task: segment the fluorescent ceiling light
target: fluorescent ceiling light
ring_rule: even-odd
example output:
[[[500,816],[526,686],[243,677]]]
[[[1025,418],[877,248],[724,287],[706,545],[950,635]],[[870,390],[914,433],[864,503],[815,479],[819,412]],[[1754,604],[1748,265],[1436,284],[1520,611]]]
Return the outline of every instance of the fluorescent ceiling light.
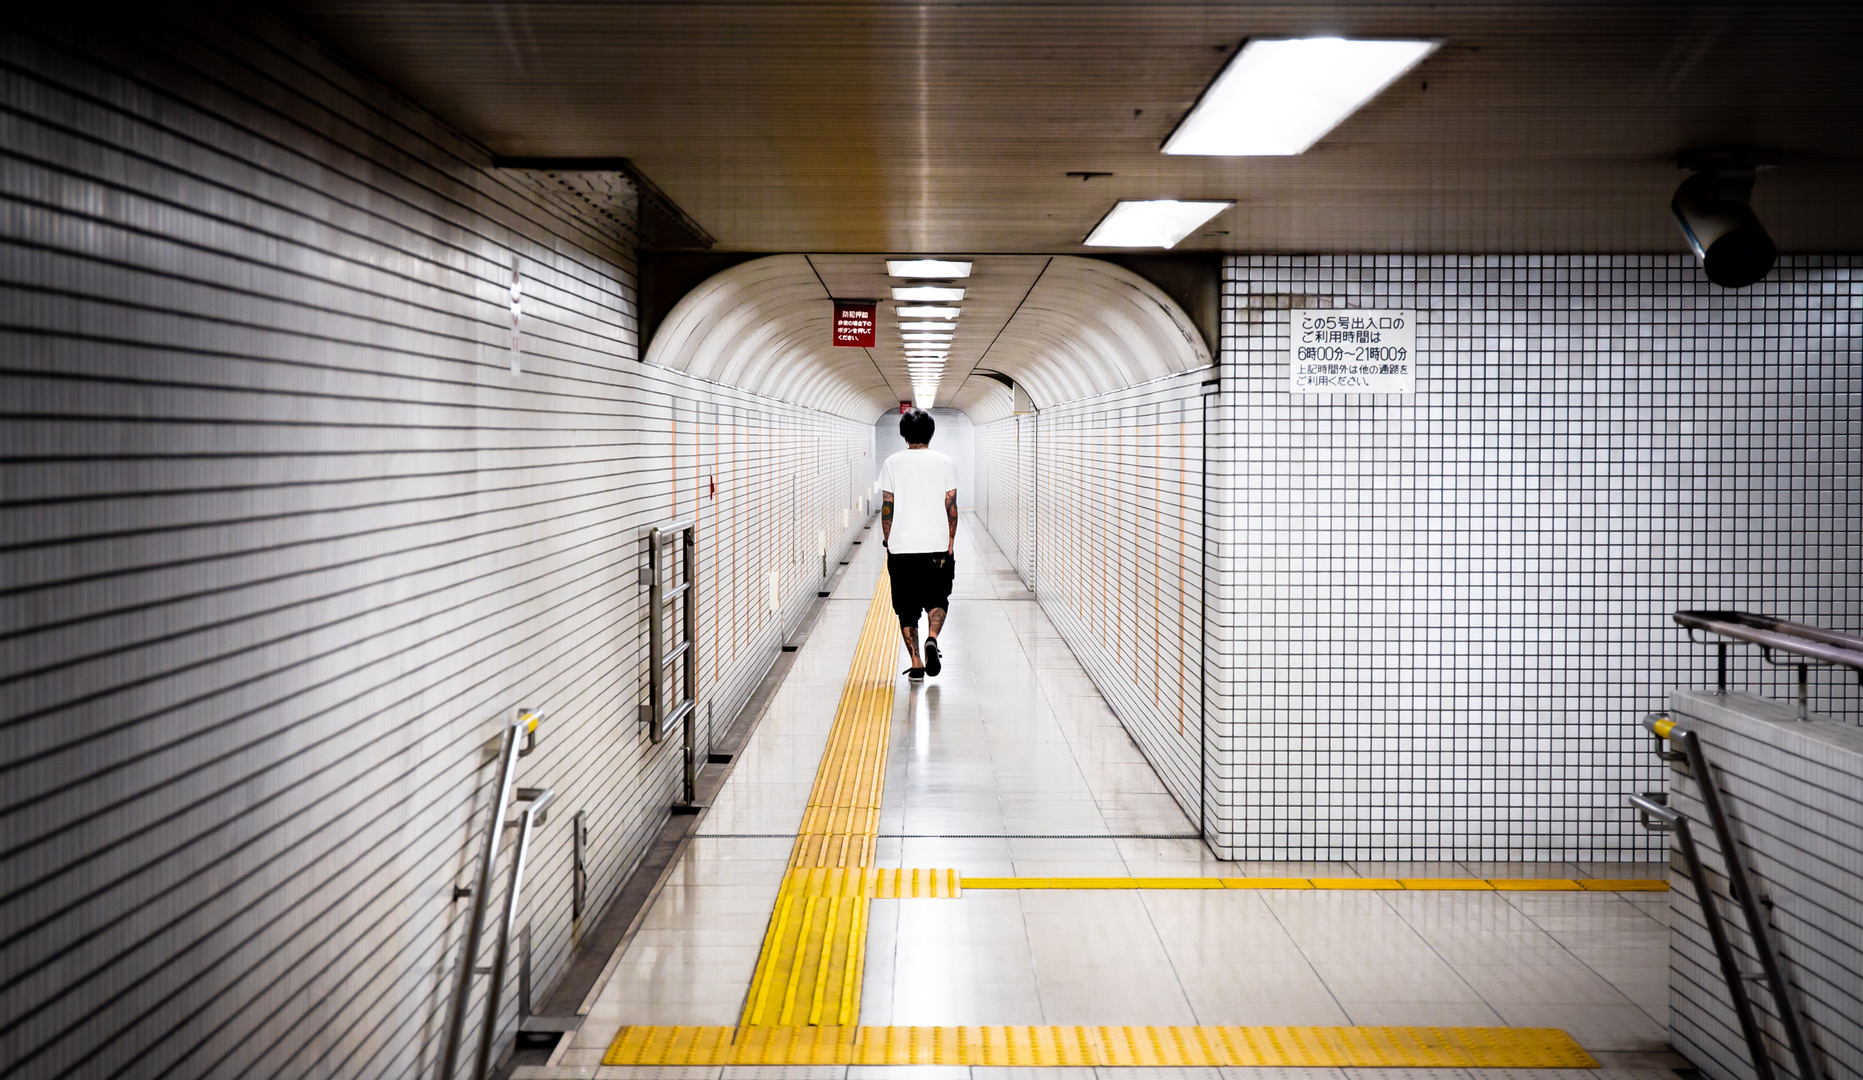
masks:
[[[1284,156],[1300,154],[1436,49],[1437,40],[1305,39],[1251,39],[1219,74],[1162,148],[1165,154],[1219,156]]]
[[[949,323],[938,321],[915,321],[911,322],[901,322],[898,327],[902,331],[948,331],[952,329]]]
[[[905,278],[950,279],[970,277],[972,263],[968,261],[922,260],[888,260],[886,265],[889,276]]]
[[[963,300],[965,293],[965,289],[957,287],[929,286],[910,286],[908,287],[893,287],[891,291],[894,301],[954,302]]]
[[[1171,248],[1190,233],[1231,205],[1232,201],[1195,201],[1149,200],[1145,201],[1120,201],[1098,224],[1084,242],[1086,246]]]
[[[904,342],[932,342],[947,343],[951,341],[953,335],[946,333],[908,332],[901,335]]]
[[[896,309],[896,315],[901,318],[915,318],[956,319],[960,313],[962,309],[953,307],[905,306]]]

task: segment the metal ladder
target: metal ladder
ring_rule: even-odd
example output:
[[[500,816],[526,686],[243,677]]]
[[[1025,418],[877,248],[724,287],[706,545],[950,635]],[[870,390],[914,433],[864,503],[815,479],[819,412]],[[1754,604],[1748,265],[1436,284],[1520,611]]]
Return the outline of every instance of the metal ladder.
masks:
[[[698,613],[696,519],[686,518],[656,524],[648,529],[648,563],[643,572],[649,592],[649,646],[648,699],[641,709],[642,720],[648,723],[651,743],[660,744],[669,725],[682,724],[683,755],[683,798],[674,813],[691,813],[703,809],[696,805],[697,772],[697,617]],[[668,651],[667,624],[670,620],[677,627],[677,644]],[[678,663],[680,674],[676,689],[667,669]],[[665,549],[676,542],[681,550],[676,562]],[[675,569],[681,580],[669,585],[669,569]]]
[[[1774,1000],[1776,1013],[1792,1053],[1799,1080],[1822,1080],[1802,1015],[1790,997],[1791,988],[1772,942],[1770,924],[1752,885],[1698,735],[1660,712],[1646,716],[1642,724],[1655,737],[1658,757],[1673,763],[1684,762],[1695,780],[1722,854],[1730,893],[1741,908],[1749,936],[1763,972],[1758,976],[1744,975],[1719,912],[1710,877],[1700,859],[1687,818],[1667,806],[1663,795],[1630,795],[1627,799],[1646,829],[1671,832],[1676,836],[1732,1002],[1759,1080],[1776,1080],[1771,1059],[1745,986],[1763,980]],[[1663,748],[1665,743],[1682,746],[1681,752]]]
[[[483,841],[473,885],[454,888],[453,898],[472,900],[444,1031],[439,1080],[451,1080],[455,1077],[474,975],[490,975],[472,1077],[482,1080],[490,1075],[501,993],[516,924],[528,851],[535,829],[547,820],[547,808],[556,795],[552,788],[514,788],[518,759],[534,751],[540,716],[520,706],[516,719],[503,729],[499,754],[500,768],[497,795],[486,821]],[[490,967],[477,967],[497,854],[504,828],[518,828],[518,837],[510,867],[504,910]],[[527,804],[518,819],[509,821],[504,817],[513,800]]]

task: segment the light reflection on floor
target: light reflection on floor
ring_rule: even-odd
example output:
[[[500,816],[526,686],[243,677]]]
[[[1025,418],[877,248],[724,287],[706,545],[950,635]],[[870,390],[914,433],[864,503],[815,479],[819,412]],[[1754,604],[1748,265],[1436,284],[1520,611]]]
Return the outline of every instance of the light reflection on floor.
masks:
[[[1143,891],[978,891],[956,901],[874,901],[860,1017],[863,1024],[1252,1024],[1499,1025],[1563,1027],[1604,1063],[1606,1080],[1672,1080],[1680,1059],[1664,1052],[1667,999],[1667,895],[1659,893]],[[1662,876],[1648,864],[1236,864],[1213,859],[993,544],[966,520],[941,676],[918,688],[899,682],[879,854],[882,865],[953,867],[973,876]],[[522,1069],[518,1077],[778,1077],[802,1080],[856,1080],[856,1074],[910,1071],[917,1080],[1023,1071],[1045,1080],[1092,1070],[916,1067],[599,1068],[601,1054],[622,1024],[730,1024],[736,1021],[877,573],[879,546],[863,545],[728,783],[578,1032],[547,1067]],[[1459,1076],[1462,1070],[1121,1070],[1104,1072],[1237,1073],[1249,1080],[1406,1080],[1399,1071]]]

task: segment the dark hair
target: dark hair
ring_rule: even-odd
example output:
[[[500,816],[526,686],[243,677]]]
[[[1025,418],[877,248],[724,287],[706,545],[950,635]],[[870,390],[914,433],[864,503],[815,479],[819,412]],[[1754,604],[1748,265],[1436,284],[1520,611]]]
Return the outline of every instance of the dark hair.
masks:
[[[901,416],[899,430],[901,437],[909,444],[929,443],[935,431],[935,419],[927,412],[913,407]]]

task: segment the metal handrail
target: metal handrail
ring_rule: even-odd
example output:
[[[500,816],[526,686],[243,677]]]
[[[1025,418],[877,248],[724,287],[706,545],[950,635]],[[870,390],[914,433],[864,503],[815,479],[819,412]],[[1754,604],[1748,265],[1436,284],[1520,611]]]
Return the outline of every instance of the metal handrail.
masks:
[[[1693,839],[1688,819],[1647,795],[1627,795],[1627,803],[1639,811],[1640,823],[1648,830],[1673,832],[1676,836],[1722,972],[1740,1026],[1759,1080],[1773,1080],[1770,1058],[1745,988],[1745,982],[1717,908],[1710,882]]]
[[[516,930],[517,912],[530,841],[536,826],[544,821],[548,806],[555,796],[553,788],[519,789],[517,798],[528,803],[518,820],[505,822],[505,826],[519,828],[518,838],[511,865],[504,915],[494,953],[480,1034],[477,1058],[472,1076],[477,1080],[486,1080],[490,1075],[503,980],[509,957],[511,940]]]
[[[486,823],[484,837],[473,885],[454,888],[453,899],[472,899],[443,1035],[439,1080],[450,1080],[455,1075],[473,976],[482,972],[475,965],[481,945],[500,833],[506,824],[505,815],[512,801],[518,759],[531,753],[536,748],[536,733],[541,716],[521,706],[514,721],[503,729],[499,754],[500,768],[497,795]],[[488,1013],[485,1027],[489,1030],[493,1017]],[[501,940],[501,954],[506,949]],[[485,1075],[482,1068],[476,1075]]]
[[[1797,700],[1800,720],[1809,720],[1809,669],[1812,664],[1852,668],[1863,685],[1863,637],[1743,611],[1677,611],[1672,619],[1687,629],[1692,641],[1696,629],[1758,646],[1767,664],[1797,666]],[[1718,641],[1718,693],[1727,694],[1729,641]],[[1774,659],[1774,650],[1804,658],[1782,661]]]
[[[1673,618],[1679,624],[1692,629],[1700,629],[1755,644],[1775,648],[1863,671],[1863,637],[1801,623],[1746,612],[1697,610],[1676,612]]]
[[[1646,716],[1642,725],[1660,740],[1681,744],[1685,761],[1699,788],[1699,797],[1707,813],[1721,851],[1730,892],[1741,909],[1765,981],[1775,1001],[1775,1010],[1798,1068],[1798,1080],[1817,1080],[1821,1078],[1801,1013],[1790,998],[1790,987],[1772,941],[1770,925],[1751,880],[1697,733],[1659,712]],[[1756,1029],[1748,1034],[1748,1042],[1755,1050],[1755,1065],[1764,1080],[1770,1075],[1770,1063]],[[1698,880],[1699,897],[1705,912],[1711,909],[1712,898],[1705,876]],[[1736,966],[1730,968],[1731,952],[1721,963],[1731,985],[1743,981]],[[1749,1017],[1742,1017],[1743,1028]]]

